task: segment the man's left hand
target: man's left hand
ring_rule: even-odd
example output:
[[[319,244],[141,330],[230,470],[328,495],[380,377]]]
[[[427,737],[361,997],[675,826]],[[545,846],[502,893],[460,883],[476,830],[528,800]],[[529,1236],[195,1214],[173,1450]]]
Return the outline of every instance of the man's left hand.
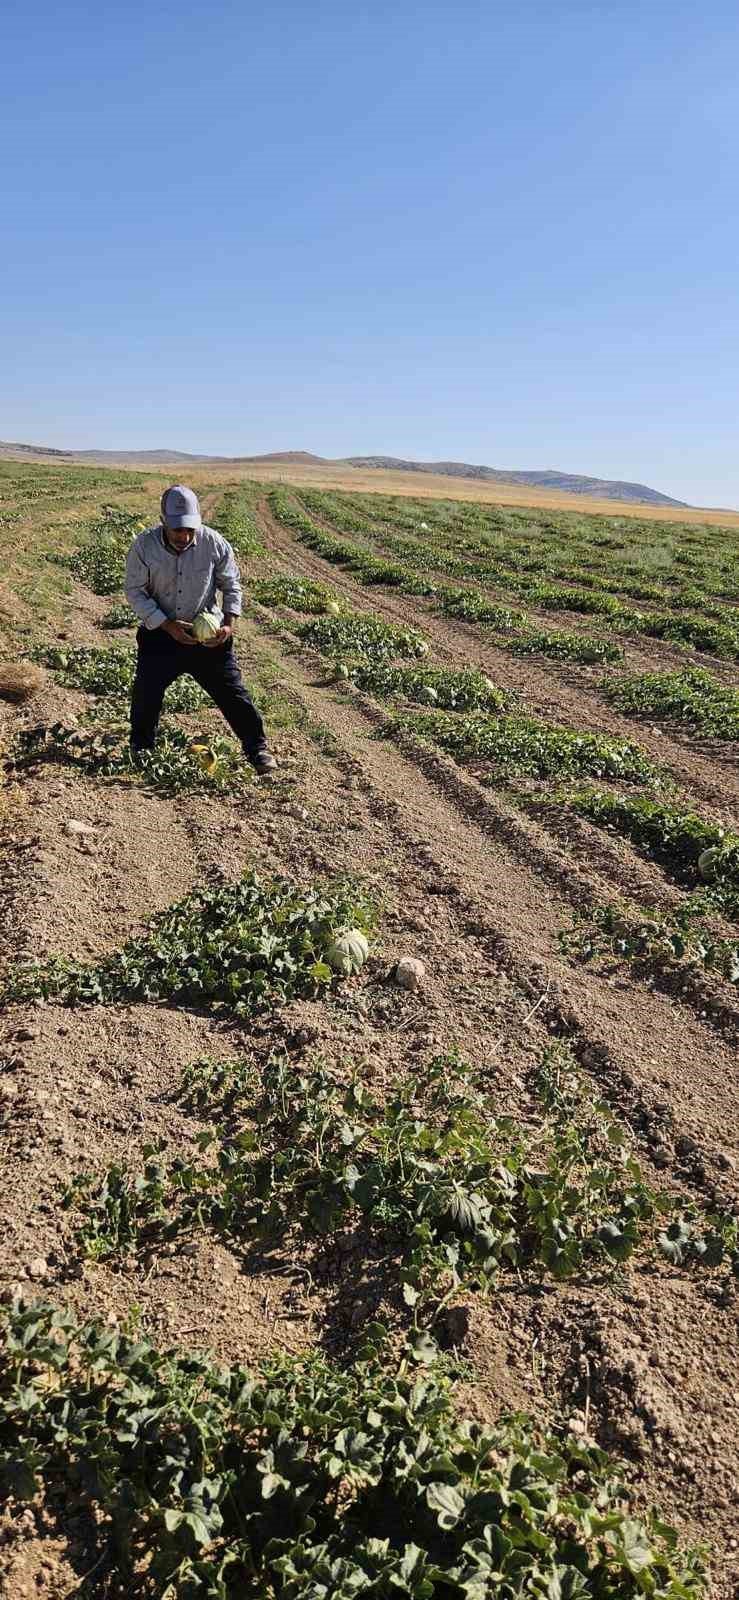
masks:
[[[233,636],[233,627],[229,624],[224,624],[213,636],[203,642],[206,648],[214,648],[226,644]]]

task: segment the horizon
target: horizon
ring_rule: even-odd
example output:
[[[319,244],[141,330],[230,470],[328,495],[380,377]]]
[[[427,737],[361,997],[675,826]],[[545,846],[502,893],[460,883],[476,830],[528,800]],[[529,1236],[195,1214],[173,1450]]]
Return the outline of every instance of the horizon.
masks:
[[[144,446],[119,445],[115,447],[85,446],[49,446],[34,440],[30,442],[0,438],[0,447],[40,452],[53,450],[65,455],[76,456],[85,455],[138,456],[155,455],[172,458],[187,456],[203,464],[210,461],[223,463],[256,462],[283,457],[307,457],[327,465],[339,465],[354,461],[365,462],[383,457],[401,464],[418,462],[422,467],[456,465],[514,475],[522,473],[552,473],[563,477],[592,479],[598,482],[623,484],[644,488],[677,499],[663,487],[626,476],[606,478],[601,474],[552,466],[502,467],[493,462],[480,462],[449,455],[438,456],[421,462],[419,458],[392,451],[350,451],[344,456],[324,455],[303,448],[262,451],[241,451],[231,456],[219,451],[211,453],[194,450],[184,450],[177,446],[148,445]],[[683,501],[687,510],[722,510],[733,511],[739,508],[695,505]]]
[[[102,14],[86,0],[74,0],[63,14],[42,0],[33,14],[13,14],[6,27],[6,87],[0,121],[8,151],[4,378],[0,382],[0,436],[65,451],[163,449],[214,456],[273,454],[297,437],[310,454],[339,461],[357,453],[355,438],[377,441],[365,454],[485,464],[506,472],[547,471],[646,485],[695,507],[739,507],[739,475],[733,423],[739,330],[733,275],[739,232],[734,203],[739,114],[733,88],[739,45],[739,13],[715,0],[699,16],[682,0],[666,15],[654,2],[593,10],[580,0],[520,7],[405,3],[352,14],[332,0],[310,17],[293,0],[245,13],[233,0],[217,0],[204,30],[200,7],[159,8]],[[177,446],[123,446],[122,437],[177,438]]]

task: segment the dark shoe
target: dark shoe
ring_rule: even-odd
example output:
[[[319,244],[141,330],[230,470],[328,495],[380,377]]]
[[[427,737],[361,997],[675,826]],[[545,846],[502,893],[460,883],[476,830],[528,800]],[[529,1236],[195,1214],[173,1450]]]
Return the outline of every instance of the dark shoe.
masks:
[[[265,745],[259,749],[247,754],[247,758],[257,774],[261,776],[270,774],[277,770],[277,760]]]

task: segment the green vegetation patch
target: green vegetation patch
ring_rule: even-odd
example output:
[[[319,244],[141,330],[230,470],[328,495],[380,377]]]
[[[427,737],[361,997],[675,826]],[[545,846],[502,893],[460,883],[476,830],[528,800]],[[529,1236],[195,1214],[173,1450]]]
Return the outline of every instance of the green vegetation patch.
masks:
[[[443,614],[458,620],[487,624],[504,632],[520,629],[526,625],[527,620],[526,613],[509,608],[492,601],[480,590],[471,588],[442,589],[437,596],[437,609]]]
[[[134,611],[125,601],[112,607],[101,619],[99,625],[104,630],[114,630],[126,628],[133,628],[139,626],[139,619]]]
[[[628,797],[592,790],[587,790],[570,796],[568,802],[578,813],[597,825],[627,837],[644,852],[668,870],[677,881],[692,888],[702,886],[713,903],[731,916],[739,916],[739,835],[727,832],[720,824],[708,822],[695,813],[661,803],[645,796]]]
[[[327,606],[338,603],[335,593],[328,585],[310,579],[289,575],[258,580],[251,586],[250,595],[256,603],[266,607],[285,606],[295,611],[316,614],[325,613]]]
[[[506,648],[516,655],[541,654],[551,659],[586,664],[613,662],[623,659],[623,649],[611,640],[599,639],[589,635],[562,630],[532,630],[524,632],[521,636],[506,642]]]
[[[106,505],[89,530],[86,542],[70,556],[60,558],[78,580],[98,595],[109,595],[117,592],[124,587],[126,557],[133,540],[147,525],[138,514],[119,507]]]
[[[736,942],[714,933],[706,922],[706,911],[711,909],[704,896],[691,897],[675,911],[666,913],[654,908],[633,907],[625,902],[610,902],[597,907],[587,915],[577,914],[571,927],[560,933],[560,942],[564,952],[585,964],[595,960],[634,962],[642,971],[648,972],[675,963],[712,972],[734,984],[739,982],[739,947]]]
[[[389,737],[400,731],[409,732],[443,749],[460,761],[483,760],[491,762],[500,779],[524,776],[561,778],[583,774],[604,776],[642,784],[659,781],[658,771],[635,744],[601,735],[582,733],[570,728],[559,728],[533,717],[513,715],[490,717],[480,715],[454,716],[440,712],[410,713],[394,718],[386,730]]]
[[[439,1594],[482,1600],[489,1594],[598,1595],[601,1600],[633,1600],[644,1594],[693,1600],[704,1592],[705,1569],[700,1555],[680,1550],[675,1535],[658,1520],[634,1518],[622,1477],[604,1453],[569,1436],[542,1435],[518,1417],[488,1427],[455,1416],[450,1380],[406,1359],[398,1367],[369,1343],[362,1358],[347,1372],[320,1356],[276,1356],[252,1371],[179,1350],[159,1351],[136,1331],[76,1322],[71,1314],[17,1300],[4,1314],[0,1370],[0,1474],[15,1498],[32,1501],[41,1486],[51,1498],[73,1495],[97,1524],[119,1583],[132,1600],[258,1597],[292,1600],[395,1594],[421,1600]]]
[[[96,778],[140,782],[164,795],[178,795],[196,792],[242,792],[252,785],[252,769],[245,764],[241,750],[234,741],[221,735],[199,733],[193,737],[176,724],[163,720],[160,725],[154,751],[135,754],[131,751],[129,728],[121,723],[93,728],[81,728],[60,723],[36,725],[20,734],[13,756],[15,767],[19,770],[45,762],[72,766]]]
[[[631,619],[624,613],[623,631],[628,632],[631,627],[635,632],[689,646],[701,652],[723,659],[739,660],[739,628],[726,623],[714,621],[698,616],[673,617],[669,616],[649,616],[642,618]]]
[[[88,965],[56,957],[46,963],[18,964],[8,970],[4,987],[5,999],[53,998],[65,1004],[131,1001],[176,1000],[186,1003],[221,1002],[239,1015],[248,1015],[298,996],[314,995],[329,987],[334,975],[325,958],[327,950],[346,929],[368,929],[373,921],[370,903],[358,889],[342,884],[304,890],[287,880],[263,881],[249,873],[233,884],[197,889],[153,919],[147,931],[98,963]]]
[[[356,1079],[347,1086],[319,1060],[299,1068],[277,1054],[264,1066],[202,1063],[183,1080],[182,1091],[200,1110],[232,1113],[233,1130],[227,1138],[204,1131],[199,1142],[208,1159],[166,1161],[163,1145],[144,1147],[141,1172],[113,1166],[99,1179],[81,1173],[66,1193],[64,1203],[82,1214],[76,1237],[83,1253],[98,1260],[149,1250],[195,1226],[212,1226],[231,1241],[284,1240],[295,1228],[314,1241],[361,1225],[385,1261],[393,1259],[405,1317],[432,1319],[461,1285],[485,1290],[505,1271],[565,1278],[588,1267],[601,1271],[647,1247],[665,1255],[655,1222],[670,1215],[687,1229],[697,1248],[684,1250],[684,1263],[733,1269],[739,1275],[739,1221],[727,1215],[694,1216],[647,1188],[625,1132],[603,1102],[579,1093],[524,1136],[511,1118],[491,1116],[469,1070],[454,1057],[439,1057],[401,1086],[384,1107]]]
[[[226,491],[219,502],[215,516],[215,527],[232,546],[235,552],[243,559],[260,559],[266,556],[266,550],[255,518],[253,506],[254,491],[246,486]]]
[[[33,660],[51,669],[59,683],[92,694],[104,696],[130,696],[136,668],[136,651],[131,648],[120,648],[39,646],[31,652]],[[165,693],[164,708],[171,712],[194,712],[210,702],[204,690],[186,673],[169,686]]]
[[[420,631],[385,622],[379,617],[362,613],[353,613],[337,617],[323,616],[298,628],[299,637],[309,646],[328,656],[343,656],[358,657],[373,661],[386,661],[398,657],[422,658],[428,654],[429,645]]]
[[[682,721],[713,737],[729,740],[739,738],[739,690],[725,687],[705,668],[687,668],[679,671],[651,672],[608,681],[604,687],[611,702],[627,714],[648,717],[663,717]]]
[[[471,668],[458,670],[433,666],[414,667],[361,661],[342,664],[341,671],[358,689],[380,699],[401,698],[450,710],[498,710],[509,703],[510,696],[481,672]]]

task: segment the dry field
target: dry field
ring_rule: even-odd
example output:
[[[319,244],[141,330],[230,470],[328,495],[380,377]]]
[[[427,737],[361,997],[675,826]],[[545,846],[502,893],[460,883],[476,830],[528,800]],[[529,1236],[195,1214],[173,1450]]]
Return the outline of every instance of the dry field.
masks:
[[[0,1384],[0,1588],[5,1597],[258,1596],[303,1600],[356,1595],[731,1598],[739,1581],[737,1402],[739,915],[739,519],[483,489],[454,480],[265,470],[258,484],[216,471],[195,474],[209,521],[235,540],[247,592],[238,653],[281,765],[262,785],[238,764],[216,711],[186,698],[170,708],[158,762],[139,772],[126,761],[124,728],[133,634],[119,608],[121,553],[140,519],[154,521],[163,474],[0,464],[1,973],[0,1100],[4,1210]],[[329,941],[352,923],[369,931],[369,959],[345,975],[325,967]],[[257,1374],[255,1395],[226,1380],[222,1362]],[[424,964],[416,987],[396,981],[404,956]],[[41,1306],[67,1308],[76,1326],[51,1325]]]

